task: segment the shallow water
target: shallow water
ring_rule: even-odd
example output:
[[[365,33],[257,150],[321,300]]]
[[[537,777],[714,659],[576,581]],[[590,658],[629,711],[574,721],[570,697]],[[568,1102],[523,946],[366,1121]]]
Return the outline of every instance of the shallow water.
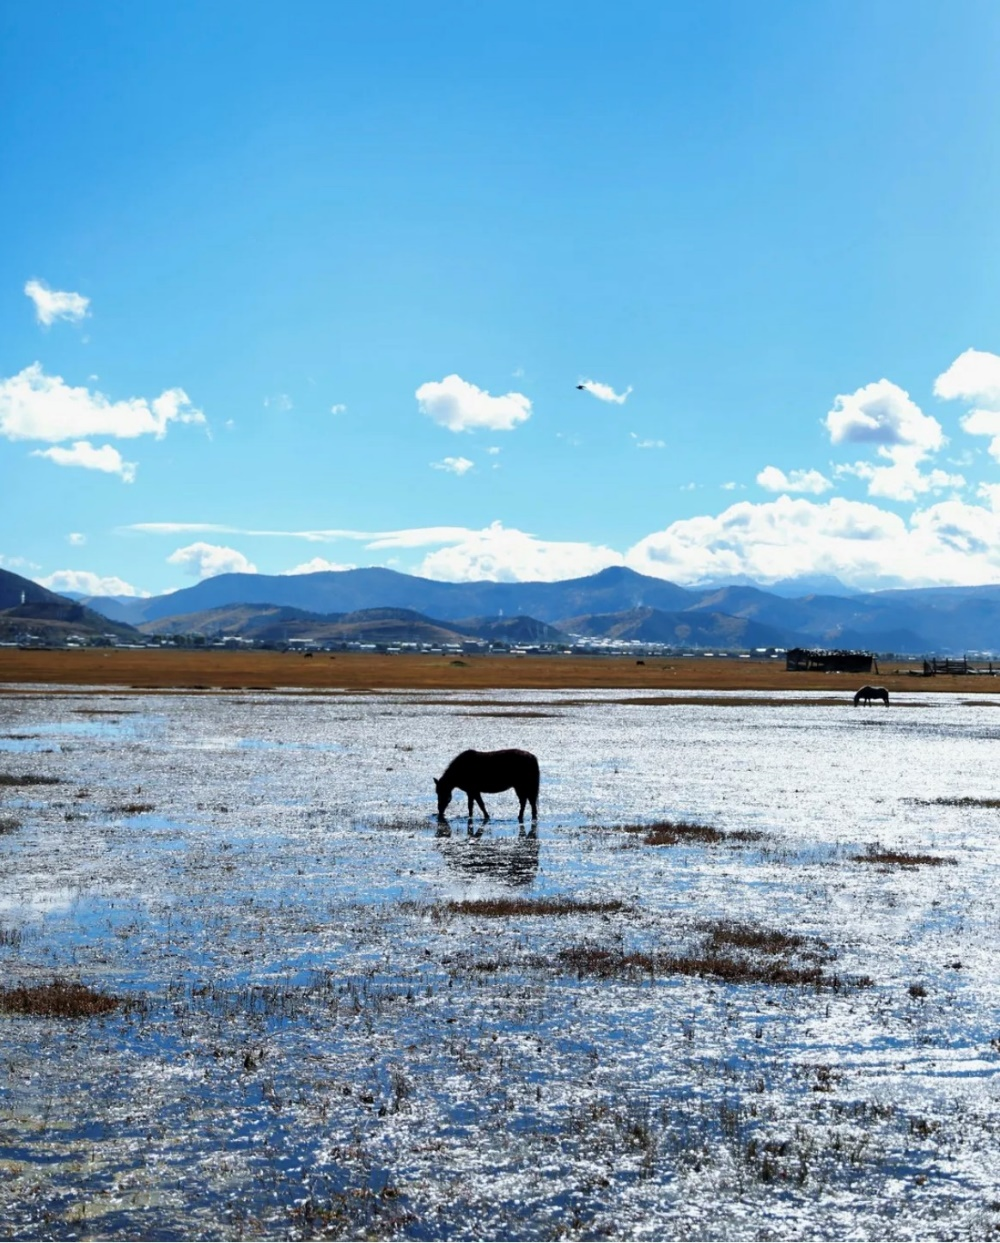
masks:
[[[1000,1010],[996,967],[1000,809],[934,804],[936,798],[996,798],[1000,718],[989,696],[902,695],[890,710],[833,704],[823,695],[662,696],[592,692],[92,695],[72,692],[0,696],[0,772],[58,776],[61,785],[0,788],[0,814],[20,823],[0,836],[0,962],[5,983],[75,978],[138,1003],[101,1020],[0,1017],[0,1207],[7,1237],[449,1237],[978,1238],[997,1233]],[[559,953],[585,948],[672,955],[691,949],[719,919],[805,936],[839,988],[734,983],[665,971],[610,979],[578,974]],[[458,750],[514,745],[535,751],[543,771],[537,837],[519,833],[513,792],[485,797],[495,820],[474,838],[458,813],[444,837],[436,822],[432,780]],[[448,899],[548,896],[623,902],[620,912],[496,918],[443,912]],[[669,819],[760,838],[655,848],[617,826]],[[872,847],[947,857],[955,863],[906,869],[854,861]]]

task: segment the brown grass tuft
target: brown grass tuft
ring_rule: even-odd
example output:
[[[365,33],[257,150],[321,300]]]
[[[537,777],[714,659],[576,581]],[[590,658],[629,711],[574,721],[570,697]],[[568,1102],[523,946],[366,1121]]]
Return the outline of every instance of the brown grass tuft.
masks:
[[[24,773],[20,774],[6,773],[0,773],[0,786],[16,787],[21,786],[35,786],[60,784],[61,779],[40,774]]]
[[[709,951],[682,955],[629,953],[593,946],[581,946],[560,951],[559,959],[575,970],[580,977],[591,975],[606,979],[616,978],[633,979],[639,976],[658,976],[677,975],[714,978],[732,984],[763,984],[793,986],[812,985],[817,987],[833,985],[816,965],[798,966],[785,961],[734,956]]]
[[[155,810],[155,806],[150,803],[129,803],[108,807],[107,812],[111,815],[134,815],[147,813]]]
[[[711,826],[681,821],[661,821],[651,824],[628,824],[616,826],[617,831],[635,835],[642,835],[643,844],[653,846],[669,846],[698,843],[712,845],[724,842],[747,843],[761,840],[764,834],[749,830],[722,831]]]
[[[890,850],[882,850],[877,844],[868,847],[864,854],[851,856],[852,861],[879,865],[907,867],[953,865],[957,862],[954,858]]]
[[[122,998],[104,993],[77,982],[72,982],[56,977],[49,983],[33,985],[20,985],[12,987],[0,987],[0,1010],[16,1014],[45,1017],[89,1017],[110,1013],[122,1005]]]
[[[15,818],[5,816],[0,818],[0,836],[12,833],[21,827],[21,822]]]
[[[969,808],[981,808],[996,809],[1000,808],[1000,798],[985,798],[966,796],[960,797],[941,797],[930,799],[918,799],[906,800],[921,806],[943,806]]]
[[[726,946],[771,955],[790,955],[801,951],[808,944],[805,937],[732,921],[721,921],[706,927],[709,934],[708,944],[715,952]]]
[[[721,921],[703,928],[707,934],[700,945],[686,953],[630,953],[593,944],[585,944],[564,950],[558,956],[561,963],[575,971],[581,979],[588,975],[603,979],[634,980],[638,978],[675,975],[712,978],[731,984],[760,984],[782,986],[806,986],[836,990],[846,987],[869,987],[873,982],[867,977],[845,979],[835,974],[827,975],[818,964],[833,957],[826,944],[797,935],[730,921]]]
[[[620,900],[586,901],[569,898],[532,898],[499,897],[480,899],[453,900],[431,907],[431,915],[439,918],[443,915],[468,915],[489,918],[502,918],[524,916],[559,916],[576,914],[615,913],[624,909],[624,904]]]

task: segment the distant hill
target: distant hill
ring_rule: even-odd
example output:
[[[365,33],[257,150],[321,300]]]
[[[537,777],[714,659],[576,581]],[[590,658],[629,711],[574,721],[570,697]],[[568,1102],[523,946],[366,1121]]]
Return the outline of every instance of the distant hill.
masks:
[[[63,642],[71,633],[86,636],[112,634],[121,639],[138,639],[137,633],[132,627],[112,622],[106,617],[78,602],[52,592],[32,581],[0,568],[0,639],[9,640],[29,633],[46,642]]]
[[[297,609],[268,605],[241,604],[143,623],[140,628],[146,634],[196,634],[208,637],[234,636],[259,642],[281,644],[293,639],[319,643],[330,642],[454,644],[469,638],[472,633],[465,627],[456,627],[424,616],[412,610],[384,608],[362,610],[341,614],[317,614]]]
[[[465,632],[491,642],[513,645],[522,644],[564,644],[568,638],[565,632],[537,619],[522,615],[512,617],[472,618],[462,620],[459,624]]]
[[[749,620],[720,613],[695,611],[667,612],[649,608],[640,608],[618,613],[591,615],[566,620],[560,625],[571,635],[667,644],[679,646],[718,647],[723,649],[786,646],[785,632]]]

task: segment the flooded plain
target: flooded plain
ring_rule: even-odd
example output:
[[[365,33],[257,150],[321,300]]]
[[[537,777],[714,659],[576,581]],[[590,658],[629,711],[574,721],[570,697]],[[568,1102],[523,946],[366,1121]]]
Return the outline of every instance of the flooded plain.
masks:
[[[18,687],[0,697],[0,981],[8,994],[57,981],[81,982],[117,1006],[88,1016],[0,1012],[0,1212],[6,1238],[830,1238],[1000,1237],[1000,710],[988,694],[900,694],[888,710],[815,694],[581,692],[159,693]],[[484,796],[494,820],[470,836],[459,792],[448,825],[438,825],[432,779],[464,747],[531,749],[543,770],[537,831],[518,829],[514,792]]]

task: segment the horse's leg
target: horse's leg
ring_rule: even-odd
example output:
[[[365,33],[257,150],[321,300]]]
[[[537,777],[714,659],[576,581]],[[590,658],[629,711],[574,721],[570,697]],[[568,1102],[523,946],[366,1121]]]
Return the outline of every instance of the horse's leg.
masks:
[[[473,792],[468,792],[468,818],[470,822],[473,819],[475,803],[475,798],[478,796]]]
[[[482,811],[484,823],[490,820],[489,814],[486,809],[480,793],[476,791],[474,797]],[[470,794],[470,803],[473,796]],[[470,817],[472,813],[470,809]]]
[[[527,794],[523,794],[519,789],[516,792],[520,802],[518,817],[518,821],[523,824],[524,816],[524,811],[527,800]]]

